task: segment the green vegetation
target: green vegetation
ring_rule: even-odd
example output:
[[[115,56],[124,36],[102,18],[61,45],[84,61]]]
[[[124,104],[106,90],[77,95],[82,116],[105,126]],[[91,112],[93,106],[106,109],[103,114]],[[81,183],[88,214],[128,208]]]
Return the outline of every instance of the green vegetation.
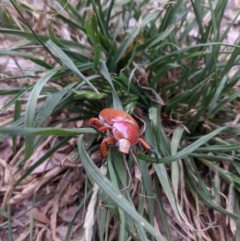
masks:
[[[30,240],[37,240],[41,223],[48,225],[44,235],[55,240],[76,240],[85,236],[86,240],[115,240],[123,241],[128,240],[223,240],[228,236],[240,241],[240,213],[239,204],[240,180],[239,100],[240,91],[238,86],[240,69],[234,67],[240,64],[240,40],[236,41],[234,45],[224,42],[238,15],[222,30],[221,24],[227,0],[205,1],[198,0],[184,1],[98,1],[80,1],[75,5],[63,0],[58,0],[43,8],[12,1],[2,6],[0,34],[9,39],[11,45],[0,50],[0,58],[11,58],[20,71],[13,73],[7,67],[1,74],[1,83],[6,83],[10,88],[0,88],[0,95],[7,100],[1,105],[2,123],[0,130],[0,141],[11,140],[12,155],[6,160],[0,161],[0,226],[10,240],[16,240],[16,225],[12,222],[30,212],[27,225],[23,225]],[[125,110],[139,122],[144,137],[159,155],[159,164],[139,146],[134,147],[129,155],[120,155],[116,148],[110,148],[107,165],[100,168],[99,144],[102,136],[86,126],[86,120],[97,115],[103,109],[109,106]],[[68,222],[59,214],[63,208],[66,214],[72,206],[75,210]],[[23,205],[23,200],[30,200],[29,209],[16,214],[18,205]],[[66,226],[64,234],[58,231],[59,226]],[[39,211],[46,219],[39,220]],[[22,65],[23,58],[28,64]]]

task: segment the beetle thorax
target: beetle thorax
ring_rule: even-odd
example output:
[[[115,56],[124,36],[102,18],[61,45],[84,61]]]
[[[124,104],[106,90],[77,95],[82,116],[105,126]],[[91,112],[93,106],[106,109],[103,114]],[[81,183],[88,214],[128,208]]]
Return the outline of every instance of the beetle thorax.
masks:
[[[113,135],[117,140],[126,139],[131,143],[131,146],[135,146],[139,139],[139,132],[138,128],[134,125],[133,125],[129,122],[116,122],[118,123],[114,123],[112,127],[112,133]]]

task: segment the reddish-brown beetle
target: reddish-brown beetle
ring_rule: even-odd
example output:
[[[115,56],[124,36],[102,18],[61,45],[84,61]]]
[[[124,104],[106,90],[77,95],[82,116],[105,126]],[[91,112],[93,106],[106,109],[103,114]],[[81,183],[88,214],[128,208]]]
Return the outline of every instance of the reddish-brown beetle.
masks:
[[[117,145],[120,152],[127,154],[129,153],[131,147],[136,145],[139,141],[145,149],[155,156],[158,163],[158,158],[157,153],[153,151],[151,146],[144,139],[140,138],[139,127],[137,123],[130,115],[123,111],[118,109],[111,108],[107,108],[102,110],[99,114],[99,118],[91,118],[88,123],[88,126],[93,127],[99,132],[109,131],[111,135],[103,139],[100,145],[100,152],[105,160],[107,156],[107,150],[108,146]]]

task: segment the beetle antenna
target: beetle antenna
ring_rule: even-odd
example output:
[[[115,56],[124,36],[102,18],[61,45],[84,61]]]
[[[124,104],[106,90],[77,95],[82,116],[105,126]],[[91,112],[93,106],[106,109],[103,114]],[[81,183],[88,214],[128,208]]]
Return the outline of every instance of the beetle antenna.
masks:
[[[154,156],[156,160],[158,164],[159,162],[158,154],[152,149],[150,149],[149,152],[154,155]]]

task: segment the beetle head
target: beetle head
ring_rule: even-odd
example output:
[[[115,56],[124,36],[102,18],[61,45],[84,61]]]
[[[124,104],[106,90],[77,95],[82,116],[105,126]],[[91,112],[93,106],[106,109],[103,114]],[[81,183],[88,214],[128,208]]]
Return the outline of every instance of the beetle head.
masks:
[[[128,154],[130,149],[131,145],[130,141],[126,139],[120,139],[117,144],[118,146],[118,150],[123,153]]]

